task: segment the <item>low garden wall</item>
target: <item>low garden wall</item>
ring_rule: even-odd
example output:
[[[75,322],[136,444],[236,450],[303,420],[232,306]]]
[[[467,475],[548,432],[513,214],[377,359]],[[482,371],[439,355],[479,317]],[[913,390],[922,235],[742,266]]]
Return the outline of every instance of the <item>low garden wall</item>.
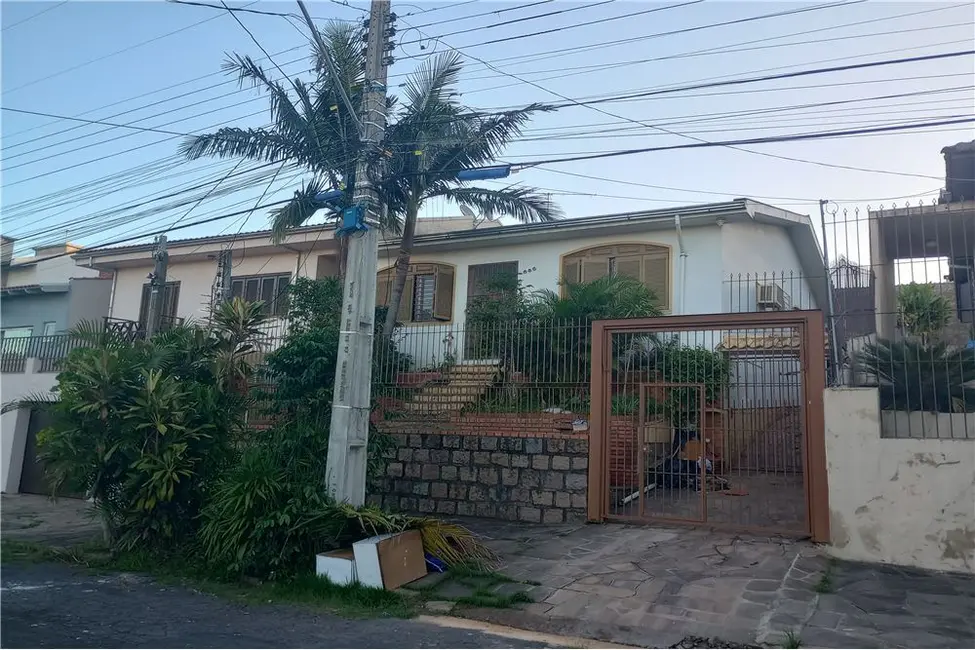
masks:
[[[380,429],[391,436],[393,447],[386,452],[385,474],[373,489],[368,500],[389,509],[410,512],[471,516],[550,524],[584,521],[586,517],[589,447],[588,432],[572,432],[572,416],[549,414],[486,414],[464,415],[455,414],[434,421],[388,420],[378,424]]]

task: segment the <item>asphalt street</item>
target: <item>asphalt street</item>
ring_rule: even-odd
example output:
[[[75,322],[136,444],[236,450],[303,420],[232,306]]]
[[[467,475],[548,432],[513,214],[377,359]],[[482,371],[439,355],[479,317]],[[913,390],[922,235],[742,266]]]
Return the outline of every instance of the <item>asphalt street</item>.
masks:
[[[348,620],[297,606],[276,605],[258,606],[240,604],[182,587],[163,586],[141,576],[125,575],[100,576],[83,573],[64,566],[35,564],[29,565],[4,565],[0,577],[0,645],[5,648],[281,648],[539,648],[548,646],[472,631],[442,627],[428,623],[397,619]]]

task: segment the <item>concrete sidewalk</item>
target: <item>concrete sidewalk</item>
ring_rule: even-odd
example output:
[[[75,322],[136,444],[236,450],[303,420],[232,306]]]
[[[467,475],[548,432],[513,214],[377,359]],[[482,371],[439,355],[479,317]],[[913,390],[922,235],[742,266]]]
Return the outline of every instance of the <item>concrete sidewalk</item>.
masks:
[[[781,646],[790,632],[806,647],[912,648],[975,647],[975,580],[970,576],[942,574],[875,565],[828,561],[813,545],[784,538],[737,535],[701,529],[633,526],[611,524],[545,526],[471,519],[462,521],[502,556],[501,571],[513,579],[540,583],[527,589],[535,602],[520,609],[480,609],[458,612],[466,616],[523,629],[645,647],[707,647],[709,637],[742,646],[765,644]],[[0,505],[3,538],[67,546],[100,539],[100,529],[86,501],[29,495],[3,495]]]
[[[93,512],[91,503],[85,500],[73,498],[64,498],[52,499],[46,496],[29,494],[2,494],[0,498],[0,526],[3,538],[27,542],[45,543],[54,546],[68,547],[102,539],[101,527]]]
[[[541,583],[528,592],[537,601],[521,610],[477,611],[468,614],[508,625],[642,646],[669,647],[689,637],[715,637],[738,645],[783,644],[789,633],[800,639],[803,647],[973,647],[975,643],[975,583],[968,577],[828,561],[813,545],[784,538],[737,535],[706,530],[616,525],[585,525],[545,527],[482,521],[464,521],[504,557],[501,571],[513,578]]]

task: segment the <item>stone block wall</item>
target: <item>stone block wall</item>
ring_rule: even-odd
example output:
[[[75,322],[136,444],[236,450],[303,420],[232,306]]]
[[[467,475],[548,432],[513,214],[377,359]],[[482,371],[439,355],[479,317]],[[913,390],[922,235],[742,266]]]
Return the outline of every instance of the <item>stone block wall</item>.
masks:
[[[448,515],[474,516],[507,520],[554,524],[586,520],[589,448],[588,433],[561,433],[550,430],[522,431],[505,422],[485,425],[481,433],[391,433],[393,444],[386,454],[386,474],[369,496],[369,500],[390,510]],[[393,430],[407,429],[406,423],[397,422]],[[421,428],[415,422],[410,428]]]

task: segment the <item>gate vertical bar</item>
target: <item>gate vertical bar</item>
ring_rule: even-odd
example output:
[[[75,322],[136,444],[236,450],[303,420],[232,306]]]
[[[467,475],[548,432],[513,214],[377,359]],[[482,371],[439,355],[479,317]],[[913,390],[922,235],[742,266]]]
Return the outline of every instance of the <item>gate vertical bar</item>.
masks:
[[[706,392],[706,386],[702,384],[699,389],[699,409],[698,436],[700,443],[701,455],[698,461],[701,479],[701,520],[706,523],[708,520],[707,497],[707,443],[705,435]]]
[[[638,513],[641,518],[646,516],[645,508],[648,495],[647,486],[647,471],[646,462],[648,453],[645,429],[645,419],[647,407],[646,402],[646,393],[648,388],[645,384],[639,383],[639,408],[637,422],[636,443],[638,458],[638,496],[639,506]]]
[[[592,346],[590,400],[589,464],[587,516],[590,521],[604,521],[608,508],[608,466],[607,443],[609,435],[606,413],[606,393],[609,389],[604,370],[607,354],[607,334],[605,322],[595,321],[592,325],[591,338]]]
[[[805,451],[804,472],[807,478],[807,517],[813,542],[830,542],[828,478],[826,455],[823,395],[826,387],[825,350],[825,326],[823,313],[818,310],[804,313],[801,350],[804,379],[804,400]]]

